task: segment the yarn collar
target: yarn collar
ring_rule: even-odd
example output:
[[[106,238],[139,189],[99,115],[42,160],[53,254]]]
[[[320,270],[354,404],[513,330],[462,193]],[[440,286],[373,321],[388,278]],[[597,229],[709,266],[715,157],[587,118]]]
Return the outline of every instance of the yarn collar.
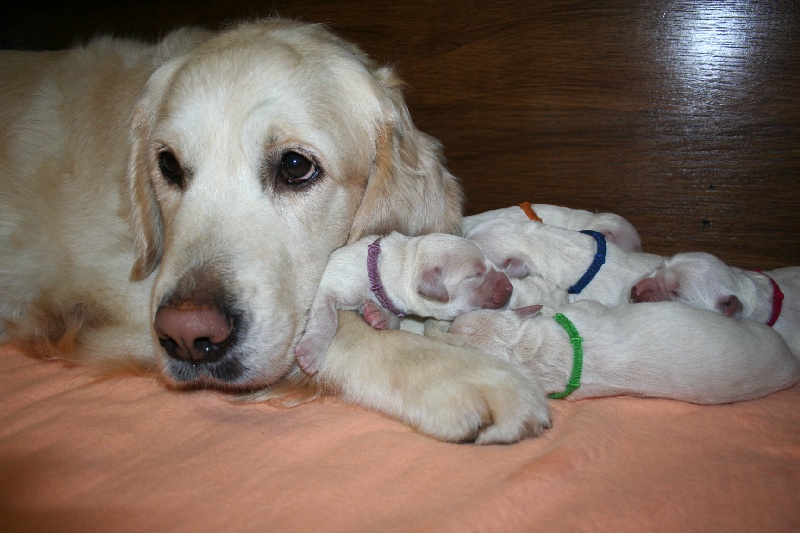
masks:
[[[537,214],[533,209],[531,204],[527,201],[520,204],[520,207],[528,217],[532,221],[543,223],[543,221]]]
[[[383,237],[379,237],[372,243],[368,246],[367,267],[368,278],[370,283],[370,288],[382,306],[399,317],[405,316],[405,313],[401,311],[394,305],[386,292],[381,280],[380,274],[378,268],[378,257],[381,251],[380,242]]]
[[[557,323],[563,327],[569,337],[569,341],[573,347],[573,365],[570,377],[564,391],[562,392],[549,394],[548,397],[552,399],[561,399],[565,398],[580,387],[580,381],[582,373],[583,357],[582,337],[578,333],[574,325],[566,316],[561,313],[557,313],[553,317]]]
[[[594,278],[606,260],[606,241],[605,237],[602,233],[591,230],[583,230],[580,232],[591,236],[597,241],[597,251],[589,268],[579,280],[567,290],[569,294],[579,294]]]
[[[772,309],[771,315],[767,323],[770,328],[776,323],[781,313],[784,296],[779,286],[775,280],[763,272],[759,268],[755,271],[765,276],[769,280],[773,290]]]

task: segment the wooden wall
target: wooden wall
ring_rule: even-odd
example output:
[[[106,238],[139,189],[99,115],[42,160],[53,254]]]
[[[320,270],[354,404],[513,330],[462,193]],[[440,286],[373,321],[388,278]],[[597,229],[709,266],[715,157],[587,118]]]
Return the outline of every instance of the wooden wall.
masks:
[[[408,83],[407,100],[418,127],[442,140],[452,171],[462,179],[468,196],[467,214],[514,204],[524,200],[620,213],[638,226],[647,251],[666,254],[687,250],[705,250],[746,268],[800,265],[800,5],[793,0],[755,1],[723,0],[559,0],[486,2],[477,0],[425,1],[303,1],[283,2],[228,0],[91,2],[84,0],[39,9],[35,4],[7,8],[0,24],[0,46],[7,48],[60,48],[100,31],[152,38],[181,23],[215,25],[231,19],[276,14],[327,23],[381,61],[393,64]]]

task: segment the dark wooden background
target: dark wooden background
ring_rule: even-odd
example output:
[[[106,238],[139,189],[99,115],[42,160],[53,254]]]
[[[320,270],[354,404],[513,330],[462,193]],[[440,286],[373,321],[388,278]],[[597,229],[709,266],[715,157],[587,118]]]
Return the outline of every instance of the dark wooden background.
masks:
[[[297,1],[189,0],[154,2],[68,0],[57,5],[30,3],[4,8],[0,25],[0,47],[46,49],[65,47],[101,31],[151,39],[180,24],[214,25],[233,19],[276,14],[327,23],[381,61],[393,64],[408,83],[407,101],[419,127],[442,140],[452,171],[463,180],[468,197],[467,214],[527,201],[621,213],[638,227],[646,250],[662,254],[705,249],[738,266],[768,268],[800,264],[800,5],[797,1],[680,0],[404,1]]]

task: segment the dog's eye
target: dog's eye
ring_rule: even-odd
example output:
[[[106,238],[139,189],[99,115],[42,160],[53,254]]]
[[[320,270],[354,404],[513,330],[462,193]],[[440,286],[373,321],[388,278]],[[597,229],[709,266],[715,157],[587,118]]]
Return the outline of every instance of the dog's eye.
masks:
[[[163,177],[172,185],[182,189],[185,184],[185,173],[177,159],[170,151],[165,151],[158,154],[158,163],[159,169]]]
[[[313,180],[319,175],[320,171],[319,167],[312,161],[308,158],[296,152],[290,151],[283,155],[280,165],[280,175],[283,180],[289,184],[297,185],[307,183]]]

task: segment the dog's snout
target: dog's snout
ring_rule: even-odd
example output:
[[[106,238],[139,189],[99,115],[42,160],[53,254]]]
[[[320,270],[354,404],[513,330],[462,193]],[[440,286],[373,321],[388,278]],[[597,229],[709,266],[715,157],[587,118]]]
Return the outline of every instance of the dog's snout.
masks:
[[[200,306],[185,304],[178,306],[163,306],[157,310],[154,322],[154,327],[160,343],[171,358],[196,363],[213,362],[222,358],[231,342],[234,326],[234,322],[230,314],[213,305]]]

